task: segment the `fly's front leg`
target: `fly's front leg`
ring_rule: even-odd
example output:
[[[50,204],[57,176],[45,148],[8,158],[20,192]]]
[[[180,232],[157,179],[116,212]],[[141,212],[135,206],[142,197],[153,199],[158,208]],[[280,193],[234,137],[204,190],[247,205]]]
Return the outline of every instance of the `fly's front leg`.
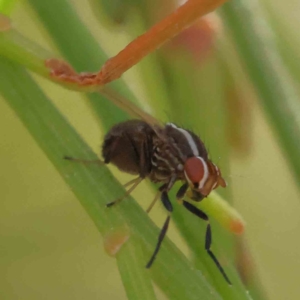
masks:
[[[191,190],[191,194],[189,196],[191,199],[197,202],[199,202],[205,198],[198,190],[192,189]]]
[[[207,222],[206,234],[205,241],[205,249],[217,267],[228,284],[231,285],[231,282],[228,277],[220,263],[214,254],[211,249],[212,239],[211,228],[208,216],[202,211],[191,204],[189,202],[183,201],[183,204],[185,208],[198,217]]]
[[[165,191],[167,189],[168,185],[169,184],[164,184],[164,185],[160,187],[155,196],[153,200],[150,204],[146,211],[148,213],[149,213],[161,195],[162,191]]]
[[[179,204],[182,204],[183,203],[183,199],[186,193],[189,186],[188,183],[184,183],[180,188],[177,193],[176,196],[176,198]]]

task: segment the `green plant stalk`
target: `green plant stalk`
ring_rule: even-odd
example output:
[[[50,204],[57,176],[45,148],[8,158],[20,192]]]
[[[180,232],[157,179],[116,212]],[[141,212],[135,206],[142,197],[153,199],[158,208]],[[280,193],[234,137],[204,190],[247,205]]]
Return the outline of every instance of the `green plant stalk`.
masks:
[[[43,48],[27,39],[18,32],[12,29],[5,32],[0,32],[0,54],[8,58],[25,66],[32,71],[37,73],[42,76],[46,77],[50,80],[49,71],[44,64],[44,60],[53,56]]]
[[[66,154],[75,157],[82,157],[93,160],[97,157],[58,112],[26,72],[18,66],[1,58],[0,63],[0,75],[2,79],[0,83],[1,92],[53,164],[70,187],[88,213],[103,236],[113,228],[117,230],[129,225],[131,235],[135,236],[142,242],[145,254],[148,258],[152,253],[159,231],[147,217],[146,213],[130,198],[118,206],[111,209],[105,209],[106,199],[115,199],[125,191],[107,169],[96,165],[90,165],[76,164],[62,159]],[[191,264],[170,241],[166,239],[153,267],[149,270],[145,270],[170,299],[200,299],[222,299],[206,281],[200,272],[194,269]],[[117,255],[117,259],[122,259],[122,255]],[[130,248],[123,247],[122,251]],[[129,258],[129,254],[125,257]]]
[[[298,186],[300,189],[300,158],[299,154],[300,144],[300,121],[299,114],[300,108],[299,95],[294,87],[294,83],[280,56],[276,45],[275,38],[269,24],[264,15],[262,8],[257,0],[251,1],[237,1],[233,0],[224,5],[222,10],[224,19],[231,32],[243,61],[246,67],[246,70],[254,85],[259,96],[260,102],[265,111],[276,134],[281,147],[285,152],[285,156],[293,173]]]
[[[213,190],[208,197],[204,199],[200,202],[196,202],[191,200],[185,200],[192,204],[196,207],[202,210],[210,216],[217,220],[221,225],[229,231],[233,231],[237,234],[243,233],[243,228],[245,225],[243,219],[238,212],[234,209],[218,194]],[[224,214],[225,210],[228,213]]]

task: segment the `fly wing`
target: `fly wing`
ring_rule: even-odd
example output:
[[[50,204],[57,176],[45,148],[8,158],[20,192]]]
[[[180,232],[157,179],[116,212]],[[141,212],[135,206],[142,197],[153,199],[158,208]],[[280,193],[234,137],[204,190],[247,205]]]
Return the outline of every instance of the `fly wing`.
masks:
[[[144,121],[150,125],[157,134],[159,137],[160,135],[158,128],[160,128],[164,125],[161,123],[155,118],[141,109],[133,103],[113,90],[106,87],[104,87],[99,90],[99,94],[100,93],[111,101],[120,108],[125,111],[134,118],[140,119]]]

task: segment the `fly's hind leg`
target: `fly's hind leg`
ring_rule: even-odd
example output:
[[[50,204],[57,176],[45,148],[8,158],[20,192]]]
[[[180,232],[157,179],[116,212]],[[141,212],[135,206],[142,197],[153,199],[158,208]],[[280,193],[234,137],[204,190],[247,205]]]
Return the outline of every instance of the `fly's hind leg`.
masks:
[[[105,205],[108,207],[110,207],[120,202],[130,194],[144,178],[140,177],[141,176],[138,177],[130,181],[123,185],[125,187],[131,186],[125,193],[123,196]],[[99,159],[95,160],[89,160],[74,158],[69,156],[65,156],[64,159],[74,162],[85,164],[95,164],[104,165],[107,163]]]
[[[117,199],[113,201],[106,204],[107,207],[110,207],[121,202],[124,199],[129,196],[134,189],[139,185],[144,178],[140,177],[138,177],[126,183],[124,186],[125,187],[132,185],[125,193],[124,195]]]
[[[110,207],[118,203],[119,203],[128,196],[129,196],[132,191],[136,188],[147,175],[149,171],[149,169],[146,163],[147,159],[146,158],[148,154],[146,151],[147,147],[147,143],[146,142],[142,143],[140,147],[140,151],[139,152],[136,146],[136,145],[132,139],[129,135],[126,135],[128,140],[131,144],[134,151],[136,157],[136,161],[138,161],[139,171],[139,177],[136,178],[126,183],[124,186],[125,187],[132,185],[126,192],[123,196],[111,202],[105,206]],[[108,163],[110,160],[109,155],[104,163]]]

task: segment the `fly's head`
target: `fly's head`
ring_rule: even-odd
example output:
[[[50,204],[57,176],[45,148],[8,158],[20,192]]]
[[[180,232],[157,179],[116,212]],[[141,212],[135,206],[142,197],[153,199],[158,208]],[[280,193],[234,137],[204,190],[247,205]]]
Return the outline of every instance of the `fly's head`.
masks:
[[[217,166],[209,160],[205,160],[199,156],[194,156],[189,158],[185,161],[184,168],[184,175],[192,190],[195,190],[196,193],[200,193],[204,197],[208,196],[212,190],[220,186],[225,188],[227,185],[226,181],[223,178],[221,172]]]

